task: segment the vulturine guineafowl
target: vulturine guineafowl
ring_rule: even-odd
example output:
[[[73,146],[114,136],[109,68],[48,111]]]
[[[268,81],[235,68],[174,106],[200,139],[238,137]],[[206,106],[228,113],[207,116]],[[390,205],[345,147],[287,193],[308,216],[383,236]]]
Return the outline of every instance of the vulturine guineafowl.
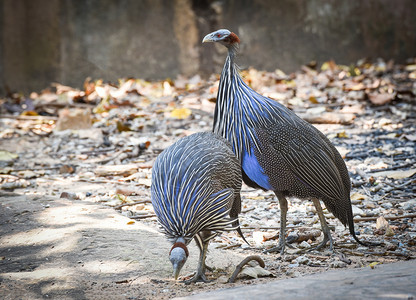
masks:
[[[235,57],[240,40],[236,34],[225,29],[221,29],[205,36],[202,42],[217,42],[228,48],[228,54],[221,75],[214,117],[213,131],[227,139],[231,143],[234,152],[241,162],[243,181],[251,187],[274,191],[279,201],[281,212],[281,226],[278,246],[268,251],[280,250],[284,253],[285,243],[286,217],[288,206],[286,197],[293,196],[300,198],[310,198],[313,202],[318,213],[324,235],[323,242],[318,245],[318,249],[330,242],[330,250],[334,249],[330,230],[325,219],[319,200],[323,201],[328,210],[334,214],[344,225],[348,225],[350,233],[358,243],[366,245],[358,239],[354,231],[353,213],[350,198],[350,179],[345,163],[339,153],[324,134],[281,104],[257,93],[244,82],[235,63]]]
[[[190,135],[181,139],[166,149],[157,157],[152,170],[151,200],[161,228],[173,245],[170,251],[170,260],[173,266],[174,276],[177,280],[180,271],[185,263],[189,253],[187,246],[194,238],[200,250],[200,256],[196,275],[187,282],[206,281],[205,270],[205,262],[208,244],[210,240],[222,231],[236,229],[243,238],[238,221],[238,215],[241,211],[241,204],[240,193],[242,182],[241,168],[238,160],[232,150],[229,142],[223,138],[211,132],[204,132]]]

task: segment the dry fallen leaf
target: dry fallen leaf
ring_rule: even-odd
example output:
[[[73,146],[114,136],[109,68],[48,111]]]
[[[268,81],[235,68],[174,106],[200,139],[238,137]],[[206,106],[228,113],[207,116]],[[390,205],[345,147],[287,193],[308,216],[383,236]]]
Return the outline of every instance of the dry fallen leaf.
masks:
[[[407,169],[409,170],[387,171],[377,172],[372,174],[373,176],[382,177],[386,177],[396,179],[402,179],[410,177],[416,174],[416,169]]]
[[[363,194],[361,194],[357,192],[356,192],[352,194],[351,194],[350,198],[352,199],[350,200],[363,200],[367,199],[367,196]]]
[[[271,272],[266,270],[259,266],[251,267],[246,266],[240,273],[240,277],[242,275],[250,276],[248,277],[256,278],[260,277],[269,276],[273,274]]]
[[[378,262],[373,262],[369,264],[370,268],[373,269],[374,269],[376,265],[381,264]]]
[[[189,117],[191,115],[192,111],[190,109],[186,108],[175,108],[171,113],[171,117],[179,119],[185,119]]]
[[[375,105],[383,105],[388,103],[392,101],[395,97],[395,93],[370,93],[369,95],[368,93],[369,100]]]
[[[347,132],[344,131],[337,133],[337,137],[340,138],[349,138],[349,136],[345,133]]]
[[[0,150],[0,161],[10,161],[17,158],[18,156],[17,154],[9,152],[10,151]]]
[[[136,164],[126,164],[122,165],[111,165],[97,166],[94,172],[97,176],[128,176],[133,174],[137,172],[138,168]]]

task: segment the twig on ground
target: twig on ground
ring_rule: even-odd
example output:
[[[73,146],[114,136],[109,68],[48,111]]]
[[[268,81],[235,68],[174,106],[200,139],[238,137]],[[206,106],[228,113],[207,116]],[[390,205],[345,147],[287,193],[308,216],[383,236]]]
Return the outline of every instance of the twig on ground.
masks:
[[[249,262],[253,260],[257,261],[262,268],[266,267],[265,266],[265,264],[261,257],[257,255],[252,255],[247,257],[238,265],[237,265],[235,270],[230,278],[229,277],[228,283],[234,283],[238,275],[242,270],[243,267]]]
[[[128,217],[131,219],[143,219],[147,218],[156,217],[156,215],[154,214],[149,214],[147,215],[139,215]]]
[[[112,207],[115,209],[121,209],[123,207],[127,206],[131,206],[139,204],[149,203],[152,201],[148,200],[140,200],[142,201],[138,201],[129,203],[125,203]]]
[[[412,214],[410,214],[398,216],[382,216],[387,220],[394,220],[408,218],[416,218],[416,213]],[[371,221],[375,221],[380,217],[360,217],[362,218],[354,219],[354,222]]]

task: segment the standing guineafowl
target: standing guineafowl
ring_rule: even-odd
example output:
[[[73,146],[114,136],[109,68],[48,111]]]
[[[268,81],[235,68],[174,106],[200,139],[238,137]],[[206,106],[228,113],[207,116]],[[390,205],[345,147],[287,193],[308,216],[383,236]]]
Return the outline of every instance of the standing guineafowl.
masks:
[[[329,240],[332,251],[333,243],[329,228],[325,220],[319,200],[323,201],[325,205],[344,225],[348,225],[351,234],[358,243],[363,244],[355,235],[352,208],[350,198],[350,180],[345,163],[338,152],[325,135],[281,104],[257,93],[248,86],[243,80],[234,61],[238,45],[240,41],[237,35],[224,28],[204,36],[203,42],[217,42],[228,48],[228,55],[221,75],[214,118],[213,131],[227,139],[232,145],[233,150],[241,162],[243,180],[249,186],[266,190],[273,190],[278,198],[281,211],[281,227],[278,246],[268,251],[280,250],[284,253],[285,241],[286,215],[288,207],[286,197],[291,196],[302,198],[308,198],[312,200],[318,213],[324,235],[323,241],[317,248],[324,247]]]
[[[207,281],[205,275],[205,261],[209,240],[215,236],[221,231],[236,229],[242,237],[238,221],[238,215],[241,210],[240,190],[242,182],[241,167],[228,142],[223,138],[211,132],[195,133],[181,139],[166,149],[157,157],[152,170],[151,200],[161,228],[173,245],[170,251],[170,260],[173,266],[174,276],[176,280],[189,254],[187,246],[194,238],[200,250],[199,264],[195,276],[187,282]]]

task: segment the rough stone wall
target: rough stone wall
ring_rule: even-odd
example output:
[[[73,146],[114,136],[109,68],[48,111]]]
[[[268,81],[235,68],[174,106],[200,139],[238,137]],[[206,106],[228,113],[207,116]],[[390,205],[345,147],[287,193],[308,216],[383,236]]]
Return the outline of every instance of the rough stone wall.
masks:
[[[226,50],[220,47],[200,44],[204,35],[218,28],[227,28],[237,33],[242,40],[240,62],[241,68],[252,66],[259,69],[273,70],[279,68],[290,73],[311,60],[324,61],[333,58],[337,63],[351,64],[363,57],[393,59],[399,62],[416,55],[416,0],[365,0],[361,1],[339,0],[103,0],[0,0],[0,95],[4,94],[8,88],[12,91],[25,91],[38,90],[49,86],[50,82],[58,82],[73,86],[81,86],[86,76],[113,81],[121,77],[138,77],[152,79],[175,78],[179,73],[189,76],[199,73],[203,75],[220,72]]]
[[[271,70],[278,68],[285,70],[291,70],[312,60],[323,61],[333,59],[337,62],[347,64],[353,63],[362,58],[366,57],[374,59],[379,57],[401,61],[416,55],[416,1],[365,0],[361,1],[315,0],[281,0],[277,1],[269,0],[243,1],[231,0],[224,7],[224,20],[225,24],[240,33],[240,37],[244,43],[244,66],[251,65],[261,69]]]

